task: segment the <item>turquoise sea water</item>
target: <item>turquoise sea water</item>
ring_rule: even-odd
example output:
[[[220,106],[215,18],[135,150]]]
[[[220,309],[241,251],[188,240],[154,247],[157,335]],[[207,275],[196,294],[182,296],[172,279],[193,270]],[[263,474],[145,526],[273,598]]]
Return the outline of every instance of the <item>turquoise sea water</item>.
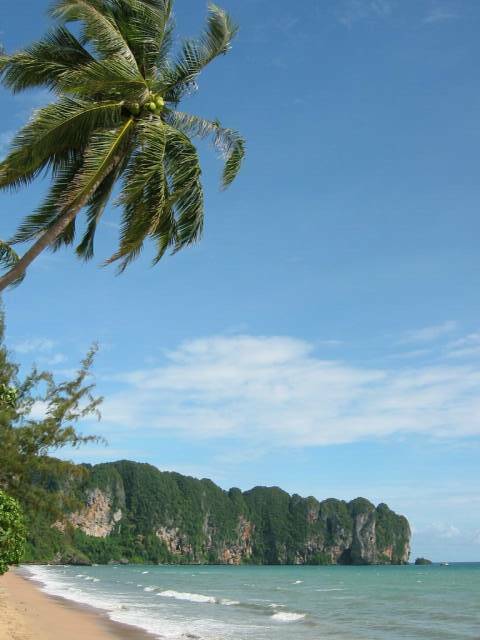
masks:
[[[100,608],[113,620],[135,625],[161,638],[172,640],[317,640],[395,640],[399,639],[432,640],[480,639],[480,563],[442,566],[366,567],[296,567],[158,566],[28,567],[31,577],[41,582],[46,592]]]

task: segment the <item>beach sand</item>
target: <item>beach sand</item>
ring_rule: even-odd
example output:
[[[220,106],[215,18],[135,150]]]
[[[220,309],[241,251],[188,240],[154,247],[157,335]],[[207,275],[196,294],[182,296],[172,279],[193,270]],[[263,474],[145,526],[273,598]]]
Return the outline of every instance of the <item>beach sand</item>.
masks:
[[[101,613],[89,608],[80,606],[63,599],[51,597],[41,592],[38,586],[23,576],[21,571],[11,571],[0,577],[0,640],[86,640],[111,640],[115,638],[123,640],[152,640],[153,637],[133,627],[114,623]]]

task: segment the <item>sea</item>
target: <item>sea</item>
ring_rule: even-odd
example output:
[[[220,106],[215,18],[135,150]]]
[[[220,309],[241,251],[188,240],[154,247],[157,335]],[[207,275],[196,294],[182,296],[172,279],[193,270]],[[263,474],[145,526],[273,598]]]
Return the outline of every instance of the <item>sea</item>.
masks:
[[[389,640],[405,639],[426,640],[480,640],[480,563],[456,563],[451,565],[410,566],[166,566],[126,565],[78,567],[68,566],[29,566],[25,568],[30,578],[40,583],[46,593],[100,609],[112,620],[138,627],[158,638],[172,640]]]

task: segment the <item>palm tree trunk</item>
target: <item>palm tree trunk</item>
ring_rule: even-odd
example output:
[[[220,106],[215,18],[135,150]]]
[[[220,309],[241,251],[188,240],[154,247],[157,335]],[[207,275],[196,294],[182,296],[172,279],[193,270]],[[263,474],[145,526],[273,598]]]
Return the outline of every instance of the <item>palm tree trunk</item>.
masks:
[[[99,185],[109,172],[117,167],[121,156],[117,156],[86,193],[84,193],[80,200],[76,201],[72,208],[64,213],[32,246],[15,265],[13,268],[0,278],[0,293],[24,274],[27,269],[30,265],[47,247],[51,246],[86,204]],[[129,123],[133,122],[133,118],[130,118]]]
[[[85,203],[88,197],[84,201],[77,203],[74,207],[59,218],[32,246],[15,265],[10,271],[0,278],[0,292],[10,285],[23,275],[32,262],[48,247],[56,240],[76,216]]]

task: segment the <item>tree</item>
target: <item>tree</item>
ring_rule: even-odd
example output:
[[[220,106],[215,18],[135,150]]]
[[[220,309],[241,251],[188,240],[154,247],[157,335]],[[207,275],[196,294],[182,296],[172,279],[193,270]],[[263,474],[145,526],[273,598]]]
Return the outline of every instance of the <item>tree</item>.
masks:
[[[0,188],[17,188],[27,185],[44,171],[51,172],[51,185],[45,200],[34,213],[25,218],[10,241],[0,243],[0,259],[8,271],[0,280],[0,291],[21,279],[29,265],[46,248],[56,249],[75,243],[77,216],[83,209],[86,214],[86,228],[76,248],[77,255],[86,261],[93,256],[95,231],[115,184],[122,182],[117,204],[123,209],[118,249],[105,263],[118,262],[120,272],[139,255],[147,237],[156,243],[155,265],[169,248],[176,252],[199,239],[203,227],[204,207],[199,158],[192,139],[210,137],[225,161],[221,185],[226,188],[238,174],[244,154],[244,141],[236,131],[222,127],[219,122],[178,111],[178,106],[183,97],[195,90],[198,75],[212,60],[228,51],[237,28],[225,11],[211,4],[205,31],[199,39],[185,41],[177,54],[171,55],[173,37],[172,0],[56,0],[50,12],[58,24],[43,39],[12,55],[0,54],[0,78],[4,86],[15,92],[35,87],[47,87],[57,96],[56,101],[37,111],[27,125],[14,137],[9,154],[0,165]],[[11,244],[28,242],[32,245],[20,259]],[[66,27],[70,23],[78,23],[79,37]]]
[[[0,314],[0,390],[4,390],[0,397],[0,488],[19,501],[28,519],[34,513],[50,514],[54,518],[69,506],[66,502],[68,493],[63,490],[82,473],[82,467],[67,461],[52,457],[52,453],[65,447],[77,447],[88,442],[100,440],[97,436],[84,436],[77,431],[78,421],[92,414],[99,416],[99,408],[102,398],[94,396],[94,384],[88,379],[96,348],[92,348],[82,362],[77,374],[70,380],[57,382],[51,373],[34,369],[21,380],[18,365],[12,362],[3,343],[4,326],[3,315]]]
[[[25,537],[26,533],[22,515],[18,502],[0,490],[0,576],[8,570],[9,566],[17,564],[21,561],[23,554],[25,543]]]

